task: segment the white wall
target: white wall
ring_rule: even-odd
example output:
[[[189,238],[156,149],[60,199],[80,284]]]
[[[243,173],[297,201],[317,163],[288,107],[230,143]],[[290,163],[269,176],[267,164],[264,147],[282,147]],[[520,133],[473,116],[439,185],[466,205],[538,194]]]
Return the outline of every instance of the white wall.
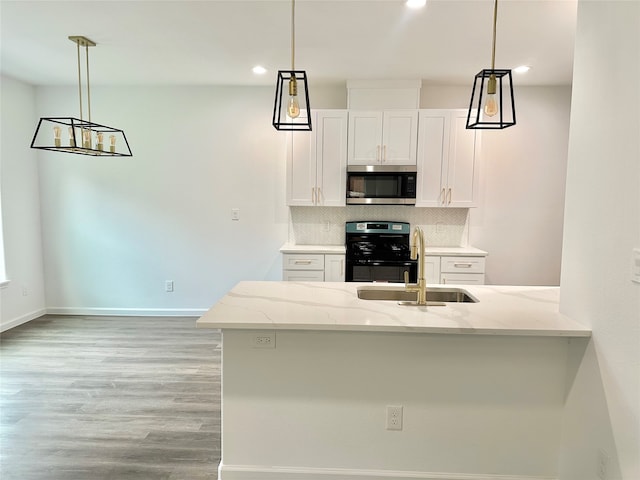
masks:
[[[43,152],[40,166],[47,300],[51,312],[71,313],[196,314],[208,308],[241,279],[281,279],[281,258],[278,250],[288,237],[288,212],[285,206],[285,132],[277,132],[271,125],[273,89],[233,87],[92,88],[92,121],[123,128],[134,153],[132,158],[100,158]],[[78,115],[77,91],[73,88],[39,87],[37,104],[39,115]],[[340,94],[319,90],[315,94],[330,106],[343,100]],[[165,280],[174,280],[174,293],[164,292]],[[240,221],[231,221],[231,208],[240,208]]]
[[[640,284],[630,282],[632,247],[640,248],[640,109],[640,3],[621,1],[597,2],[580,0],[578,11],[567,185],[561,291],[561,308],[564,313],[592,328],[594,337],[587,349],[576,348],[573,360],[575,370],[565,407],[563,445],[560,466],[560,480],[598,480],[596,469],[599,449],[609,457],[605,479],[637,480],[640,476]]]
[[[28,85],[6,76],[2,76],[0,84],[1,119],[0,158],[2,206],[2,221],[6,270],[9,284],[0,289],[0,329],[4,330],[44,314],[45,298],[40,221],[40,202],[36,151],[29,148],[37,123],[34,88]]]
[[[515,97],[517,122],[515,126],[499,131],[482,131],[481,155],[482,159],[479,208],[469,209],[469,244],[489,252],[486,267],[486,284],[539,285],[559,285],[562,246],[563,210],[571,91],[570,87],[518,87],[516,78]],[[470,89],[466,87],[449,87],[424,84],[422,90],[421,108],[468,108]]]
[[[246,480],[253,479],[354,479],[529,480],[556,478],[566,374],[567,339],[548,337],[516,337],[309,331],[274,331],[276,349],[252,348],[252,331],[228,330],[223,331],[223,410],[222,479]],[[403,405],[403,431],[385,430],[386,405]]]

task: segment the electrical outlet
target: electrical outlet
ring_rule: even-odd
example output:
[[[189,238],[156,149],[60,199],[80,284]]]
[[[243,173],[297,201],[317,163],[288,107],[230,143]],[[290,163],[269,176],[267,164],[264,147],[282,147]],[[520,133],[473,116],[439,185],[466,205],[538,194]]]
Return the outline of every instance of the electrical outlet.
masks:
[[[607,470],[609,461],[609,457],[605,450],[600,449],[598,450],[597,467],[597,475],[600,480],[607,480]]]
[[[232,220],[235,221],[239,221],[240,219],[240,209],[238,208],[233,208],[231,209],[232,215]]]
[[[252,335],[252,346],[255,348],[275,348],[276,342],[276,336],[275,332],[263,332],[257,333]]]
[[[402,430],[403,426],[403,406],[386,406],[386,430]]]
[[[29,290],[27,286],[22,286],[22,295],[24,296],[28,296],[29,294]]]
[[[165,283],[165,292],[169,292],[169,293],[174,291],[174,282],[171,280],[166,280]]]

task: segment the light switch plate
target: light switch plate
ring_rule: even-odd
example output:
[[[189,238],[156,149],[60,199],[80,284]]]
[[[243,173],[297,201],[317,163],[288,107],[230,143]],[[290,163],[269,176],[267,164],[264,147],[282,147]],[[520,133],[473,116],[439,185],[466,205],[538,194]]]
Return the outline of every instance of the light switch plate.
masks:
[[[631,279],[633,282],[640,283],[640,248],[634,248],[632,258],[632,277]]]

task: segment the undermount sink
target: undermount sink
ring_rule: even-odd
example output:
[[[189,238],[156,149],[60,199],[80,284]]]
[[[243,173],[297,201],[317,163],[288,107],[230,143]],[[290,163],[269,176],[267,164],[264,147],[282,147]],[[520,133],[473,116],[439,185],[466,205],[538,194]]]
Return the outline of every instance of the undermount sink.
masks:
[[[417,292],[406,292],[403,287],[392,288],[394,287],[366,286],[357,288],[358,298],[365,300],[373,300],[396,301],[410,305],[415,303],[417,299]],[[427,289],[427,302],[433,302],[433,304],[452,303],[476,303],[479,301],[467,291],[461,288],[449,287],[432,287]]]

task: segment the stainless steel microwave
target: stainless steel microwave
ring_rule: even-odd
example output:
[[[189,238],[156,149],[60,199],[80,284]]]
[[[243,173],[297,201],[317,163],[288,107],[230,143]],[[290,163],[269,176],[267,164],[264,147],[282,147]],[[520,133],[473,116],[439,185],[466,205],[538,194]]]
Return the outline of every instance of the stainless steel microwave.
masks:
[[[416,189],[417,169],[415,165],[371,165],[367,166],[355,165],[349,165],[347,169],[346,203],[363,205],[367,204],[378,205],[416,205]]]

